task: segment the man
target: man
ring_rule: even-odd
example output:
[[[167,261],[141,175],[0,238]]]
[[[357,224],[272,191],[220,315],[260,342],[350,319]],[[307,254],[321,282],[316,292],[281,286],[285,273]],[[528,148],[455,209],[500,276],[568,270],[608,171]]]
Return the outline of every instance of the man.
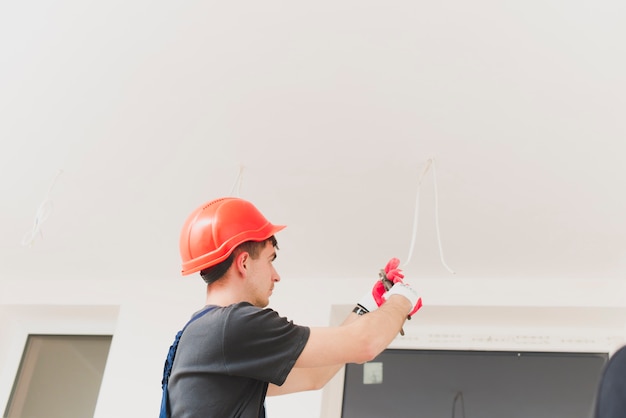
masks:
[[[198,272],[207,284],[206,306],[183,330],[175,354],[169,382],[164,377],[164,399],[174,418],[209,417],[227,418],[231,417],[256,418],[265,416],[264,397],[322,388],[345,363],[366,363],[384,350],[399,332],[405,320],[421,307],[421,300],[413,290],[402,282],[403,276],[398,268],[389,271],[393,287],[387,292],[378,281],[341,326],[310,328],[294,324],[267,307],[275,285],[281,279],[272,264],[276,256],[277,242],[274,235],[285,227],[271,224],[252,203],[238,198],[228,197],[211,201],[196,209],[187,219],[182,229],[180,240],[183,276]]]

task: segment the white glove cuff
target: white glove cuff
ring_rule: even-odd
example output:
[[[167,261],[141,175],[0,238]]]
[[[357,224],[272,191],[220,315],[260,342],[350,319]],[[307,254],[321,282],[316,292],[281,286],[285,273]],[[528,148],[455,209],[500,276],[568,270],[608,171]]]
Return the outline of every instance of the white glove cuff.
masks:
[[[418,294],[412,288],[405,284],[401,283],[396,283],[390,290],[383,294],[383,298],[386,300],[391,296],[395,294],[404,296],[410,301],[411,305],[411,311],[415,307],[418,302],[420,298]]]
[[[360,306],[369,312],[375,311],[378,307],[378,306],[373,296],[371,291],[367,293],[359,300],[358,305]]]

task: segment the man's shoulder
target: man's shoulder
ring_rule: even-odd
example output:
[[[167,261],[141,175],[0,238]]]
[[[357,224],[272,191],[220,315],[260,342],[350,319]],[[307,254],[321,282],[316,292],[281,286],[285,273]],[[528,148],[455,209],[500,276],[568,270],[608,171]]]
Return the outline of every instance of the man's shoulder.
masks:
[[[239,302],[230,305],[224,308],[227,313],[230,316],[234,315],[238,316],[253,317],[278,317],[278,313],[270,308],[261,308],[254,305],[248,302]]]

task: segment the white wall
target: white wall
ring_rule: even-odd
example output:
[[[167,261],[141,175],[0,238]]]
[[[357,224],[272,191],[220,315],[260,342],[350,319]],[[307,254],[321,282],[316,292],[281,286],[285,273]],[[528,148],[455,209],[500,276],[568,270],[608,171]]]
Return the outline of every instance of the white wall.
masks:
[[[74,280],[4,281],[0,283],[0,408],[6,405],[27,332],[62,332],[71,331],[89,333],[110,332],[114,335],[95,414],[95,418],[130,417],[152,417],[157,415],[161,393],[160,383],[165,356],[174,336],[192,312],[204,304],[204,286],[199,278],[140,280],[130,278],[126,280]],[[579,341],[571,344],[595,349],[604,347],[608,353],[623,342],[625,334],[626,320],[625,282],[614,280],[473,280],[450,280],[422,280],[412,283],[422,290],[426,308],[407,327],[407,340],[394,342],[396,346],[418,346],[434,343],[411,337],[420,334],[420,328],[446,327],[458,330],[495,329],[527,330],[533,328],[559,334],[561,329],[570,334],[596,329],[598,338],[590,342]],[[289,279],[283,278],[273,297],[272,306],[283,315],[303,325],[323,326],[329,323],[332,305],[352,305],[370,286],[371,279],[338,281]],[[322,415],[323,390],[267,399],[268,414],[273,418],[292,418],[295,410],[302,418],[316,418]],[[443,348],[466,348],[467,342],[439,342]],[[494,315],[484,314],[490,306]],[[474,314],[483,307],[482,314]],[[552,312],[548,319],[545,312]]]

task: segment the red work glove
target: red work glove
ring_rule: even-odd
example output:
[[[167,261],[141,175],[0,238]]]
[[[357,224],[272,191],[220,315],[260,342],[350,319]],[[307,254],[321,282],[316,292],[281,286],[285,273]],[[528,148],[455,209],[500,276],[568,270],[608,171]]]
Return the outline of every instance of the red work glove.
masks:
[[[384,301],[382,296],[386,291],[383,286],[378,286],[378,284],[375,284],[371,291],[366,293],[359,301],[357,304],[357,307],[361,308],[360,314],[371,312],[377,309]],[[377,282],[380,283],[380,281]]]
[[[398,268],[400,261],[398,258],[392,258],[387,264],[384,269],[386,276],[390,280],[394,283],[401,282],[404,277],[402,270]]]
[[[371,292],[366,293],[357,304],[367,312],[375,310],[385,302],[383,295],[387,292],[382,281],[379,278],[374,285]],[[394,284],[399,282],[401,283],[404,276],[401,269],[398,268],[400,260],[396,258],[392,258],[387,264],[384,269],[386,277]]]
[[[388,280],[389,280],[394,284],[399,282],[402,283],[404,275],[399,267],[400,261],[398,258],[392,258],[387,264],[384,269],[384,272]],[[380,306],[384,303],[383,294],[388,290],[384,288],[384,283],[380,280],[378,280],[374,287],[372,294],[378,306]]]
[[[422,306],[422,299],[418,296],[417,292],[408,285],[401,282],[394,284],[392,288],[382,296],[386,301],[391,295],[397,294],[405,297],[409,300],[413,307],[408,316],[410,317],[419,310]]]

